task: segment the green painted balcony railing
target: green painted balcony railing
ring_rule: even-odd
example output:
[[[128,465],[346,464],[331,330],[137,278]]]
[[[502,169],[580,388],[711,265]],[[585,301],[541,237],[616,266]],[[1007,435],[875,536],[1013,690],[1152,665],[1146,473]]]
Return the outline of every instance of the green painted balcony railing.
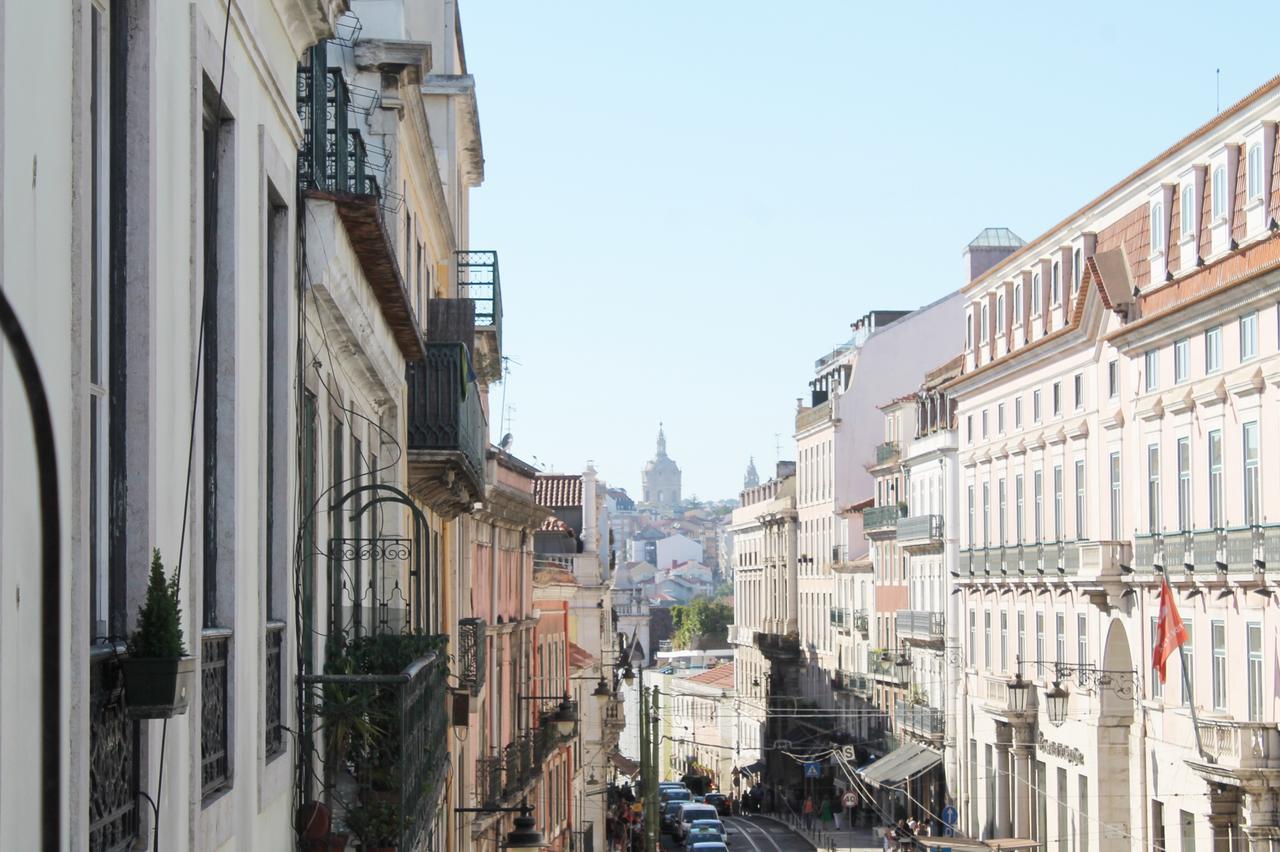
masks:
[[[900,450],[898,442],[894,441],[889,441],[877,445],[875,452],[876,464],[881,465],[889,463],[898,457]]]
[[[410,450],[454,451],[460,454],[470,475],[479,483],[484,483],[485,421],[478,389],[468,360],[466,347],[460,343],[430,342],[424,344],[426,356],[423,360],[411,362],[406,367],[408,390],[408,442]]]
[[[896,504],[877,506],[866,509],[863,513],[863,526],[864,532],[877,531],[896,528],[904,513],[902,509]]]

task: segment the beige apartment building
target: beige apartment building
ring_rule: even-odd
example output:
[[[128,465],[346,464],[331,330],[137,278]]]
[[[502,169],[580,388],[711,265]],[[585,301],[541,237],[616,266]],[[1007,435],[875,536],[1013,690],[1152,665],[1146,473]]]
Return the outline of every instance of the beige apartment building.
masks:
[[[1280,559],[1280,431],[1280,165],[1276,141],[1280,88],[1279,77],[1215,117],[1022,248],[973,275],[963,289],[966,304],[964,373],[945,387],[958,404],[961,515],[945,520],[959,529],[961,555],[955,582],[963,676],[948,717],[959,762],[951,790],[961,829],[974,836],[1032,838],[1050,850],[1134,849],[1205,850],[1275,849],[1280,843],[1280,804],[1274,785],[1280,770],[1274,573]],[[1189,635],[1162,684],[1150,667],[1163,579],[1170,582]]]

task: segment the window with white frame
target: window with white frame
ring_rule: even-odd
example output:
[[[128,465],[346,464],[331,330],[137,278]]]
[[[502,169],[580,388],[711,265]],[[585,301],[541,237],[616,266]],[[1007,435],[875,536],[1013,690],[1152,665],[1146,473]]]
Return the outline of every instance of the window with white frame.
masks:
[[[1061,304],[1061,275],[1060,262],[1055,260],[1051,265],[1050,300],[1051,306],[1057,306]]]
[[[996,307],[995,331],[996,335],[1002,335],[1005,330],[1005,298],[1004,294],[997,295]]]
[[[1158,350],[1149,350],[1144,353],[1144,387],[1146,392],[1151,392],[1157,389],[1158,385]]]
[[[1189,338],[1183,338],[1176,341],[1173,346],[1174,362],[1174,378],[1176,385],[1188,381],[1189,375]]]
[[[1110,528],[1110,533],[1112,540],[1121,540],[1122,536],[1121,473],[1121,460],[1119,452],[1113,452],[1109,454]]]
[[[1085,539],[1086,521],[1085,462],[1082,460],[1075,460],[1075,481],[1076,493],[1075,516],[1075,536],[1077,540]]]
[[[1042,283],[1040,273],[1035,273],[1032,277],[1031,306],[1031,316],[1036,317],[1041,314],[1042,306]]]
[[[973,344],[973,315],[971,311],[966,316],[965,345],[966,350],[971,349]]]
[[[990,609],[984,609],[984,665],[989,671],[992,667],[991,636],[991,613]]]
[[[1163,202],[1156,202],[1151,205],[1150,214],[1151,253],[1156,254],[1164,252],[1165,234],[1163,224]]]
[[[990,485],[987,481],[982,484],[982,517],[983,547],[990,547],[990,538],[989,534],[990,528],[989,520],[990,512]]]
[[[1180,236],[1185,239],[1194,235],[1196,227],[1195,216],[1195,201],[1194,180],[1182,188],[1180,208]]]
[[[1257,420],[1242,424],[1243,461],[1244,465],[1244,513],[1246,526],[1253,526],[1260,523],[1260,475],[1259,452],[1259,428]]]
[[[1073,378],[1073,399],[1075,408],[1080,410],[1084,405],[1084,385],[1083,374],[1077,373]]]
[[[1240,348],[1240,360],[1244,361],[1254,358],[1258,352],[1258,319],[1257,312],[1253,311],[1240,317],[1239,322]]]
[[[1016,540],[1018,544],[1022,544],[1024,540],[1024,475],[1020,473],[1015,476],[1015,526]]]
[[[972,607],[969,611],[968,659],[972,661],[976,660],[975,654],[976,642],[976,612]]]
[[[1009,672],[1008,659],[1008,612],[1002,609],[1000,612],[999,625],[1000,634],[999,641],[1000,668],[1001,672]]]
[[[1039,543],[1043,541],[1043,472],[1037,469],[1033,474],[1034,528],[1035,542]]]
[[[1082,249],[1078,248],[1073,249],[1072,258],[1072,273],[1073,285],[1072,289],[1073,295],[1078,293],[1082,282],[1083,266]]]
[[[1060,612],[1055,614],[1055,662],[1061,665],[1066,663],[1066,644],[1065,621],[1065,614]]]
[[[983,409],[981,413],[981,434],[983,439],[988,438],[988,409]]]
[[[1262,627],[1261,623],[1247,623],[1246,628],[1248,715],[1250,721],[1262,721],[1264,711],[1263,686],[1263,650]]]
[[[997,431],[1000,435],[1005,433],[1005,408],[1004,403],[999,403],[997,406]]]
[[[1016,633],[1015,664],[1017,668],[1017,673],[1021,674],[1021,662],[1025,655],[1025,634],[1026,630],[1025,617],[1025,612],[1019,610],[1016,615]]]
[[[1211,215],[1214,220],[1226,219],[1227,211],[1227,187],[1226,170],[1224,166],[1218,166],[1212,172]]]
[[[1209,525],[1211,529],[1217,529],[1223,526],[1223,468],[1222,431],[1218,429],[1209,431],[1207,437],[1209,484]]]
[[[1064,488],[1064,480],[1063,469],[1060,464],[1053,467],[1053,482],[1054,492],[1053,496],[1054,506],[1054,541],[1059,542],[1063,540]]]
[[[1054,382],[1051,387],[1052,414],[1056,417],[1061,414],[1061,382]]]
[[[1035,614],[1035,654],[1037,662],[1037,675],[1042,677],[1044,672],[1045,650],[1044,644],[1045,640],[1044,631],[1044,613],[1037,611]]]
[[[1041,393],[1039,389],[1033,391],[1032,399],[1033,417],[1033,422],[1038,423],[1041,421],[1042,416]]]
[[[1179,530],[1186,532],[1191,530],[1193,521],[1192,513],[1193,507],[1191,486],[1192,482],[1190,437],[1178,438],[1177,445],[1178,509]]]
[[[1021,324],[1023,311],[1024,299],[1024,284],[1020,282],[1015,285],[1013,292],[1013,311],[1012,326],[1017,327]]]
[[[1153,534],[1160,532],[1161,522],[1161,507],[1162,503],[1160,483],[1160,453],[1158,444],[1153,443],[1148,445],[1147,452],[1148,506],[1148,524],[1149,532]]]
[[[1119,380],[1118,361],[1113,359],[1108,364],[1108,397],[1115,400],[1119,395]]]
[[[1020,429],[1022,425],[1022,420],[1021,397],[1019,396],[1014,399],[1013,409],[1014,425],[1014,429]]]
[[[1206,374],[1212,374],[1222,369],[1222,326],[1215,326],[1206,330],[1204,334],[1205,356],[1205,368]]]
[[[1077,613],[1077,663],[1082,672],[1089,665],[1088,650],[1087,616],[1083,613]]]
[[[998,545],[1003,546],[1006,542],[1006,480],[1002,478],[998,480],[998,532],[999,534]]]
[[[1226,629],[1225,622],[1220,620],[1212,620],[1211,625],[1212,674],[1212,692],[1213,706],[1215,710],[1223,711],[1227,710],[1228,683],[1226,637]]]
[[[980,342],[984,343],[988,340],[989,318],[989,308],[988,304],[984,302],[981,307],[980,336]]]
[[[1246,170],[1247,174],[1247,195],[1250,200],[1255,200],[1261,198],[1263,191],[1263,153],[1261,144],[1255,144],[1250,147],[1247,156]]]

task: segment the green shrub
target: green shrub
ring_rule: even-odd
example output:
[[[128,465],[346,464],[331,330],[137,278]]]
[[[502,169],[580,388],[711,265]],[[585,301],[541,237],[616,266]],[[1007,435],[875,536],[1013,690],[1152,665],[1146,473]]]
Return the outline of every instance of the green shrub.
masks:
[[[160,553],[157,547],[153,552],[146,598],[140,609],[136,629],[129,643],[130,655],[141,658],[160,658],[165,659],[180,658],[186,655],[180,615],[178,577],[176,569],[170,577],[166,578]]]

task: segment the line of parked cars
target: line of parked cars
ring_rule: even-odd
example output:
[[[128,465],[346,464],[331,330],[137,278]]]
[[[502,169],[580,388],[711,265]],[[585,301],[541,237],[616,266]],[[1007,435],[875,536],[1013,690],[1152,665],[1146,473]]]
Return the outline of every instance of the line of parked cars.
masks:
[[[705,796],[694,795],[683,782],[660,782],[659,795],[661,806],[660,824],[662,833],[669,833],[688,850],[695,852],[726,852],[728,848],[727,832],[720,816],[729,814],[729,800],[721,794],[711,792]]]

